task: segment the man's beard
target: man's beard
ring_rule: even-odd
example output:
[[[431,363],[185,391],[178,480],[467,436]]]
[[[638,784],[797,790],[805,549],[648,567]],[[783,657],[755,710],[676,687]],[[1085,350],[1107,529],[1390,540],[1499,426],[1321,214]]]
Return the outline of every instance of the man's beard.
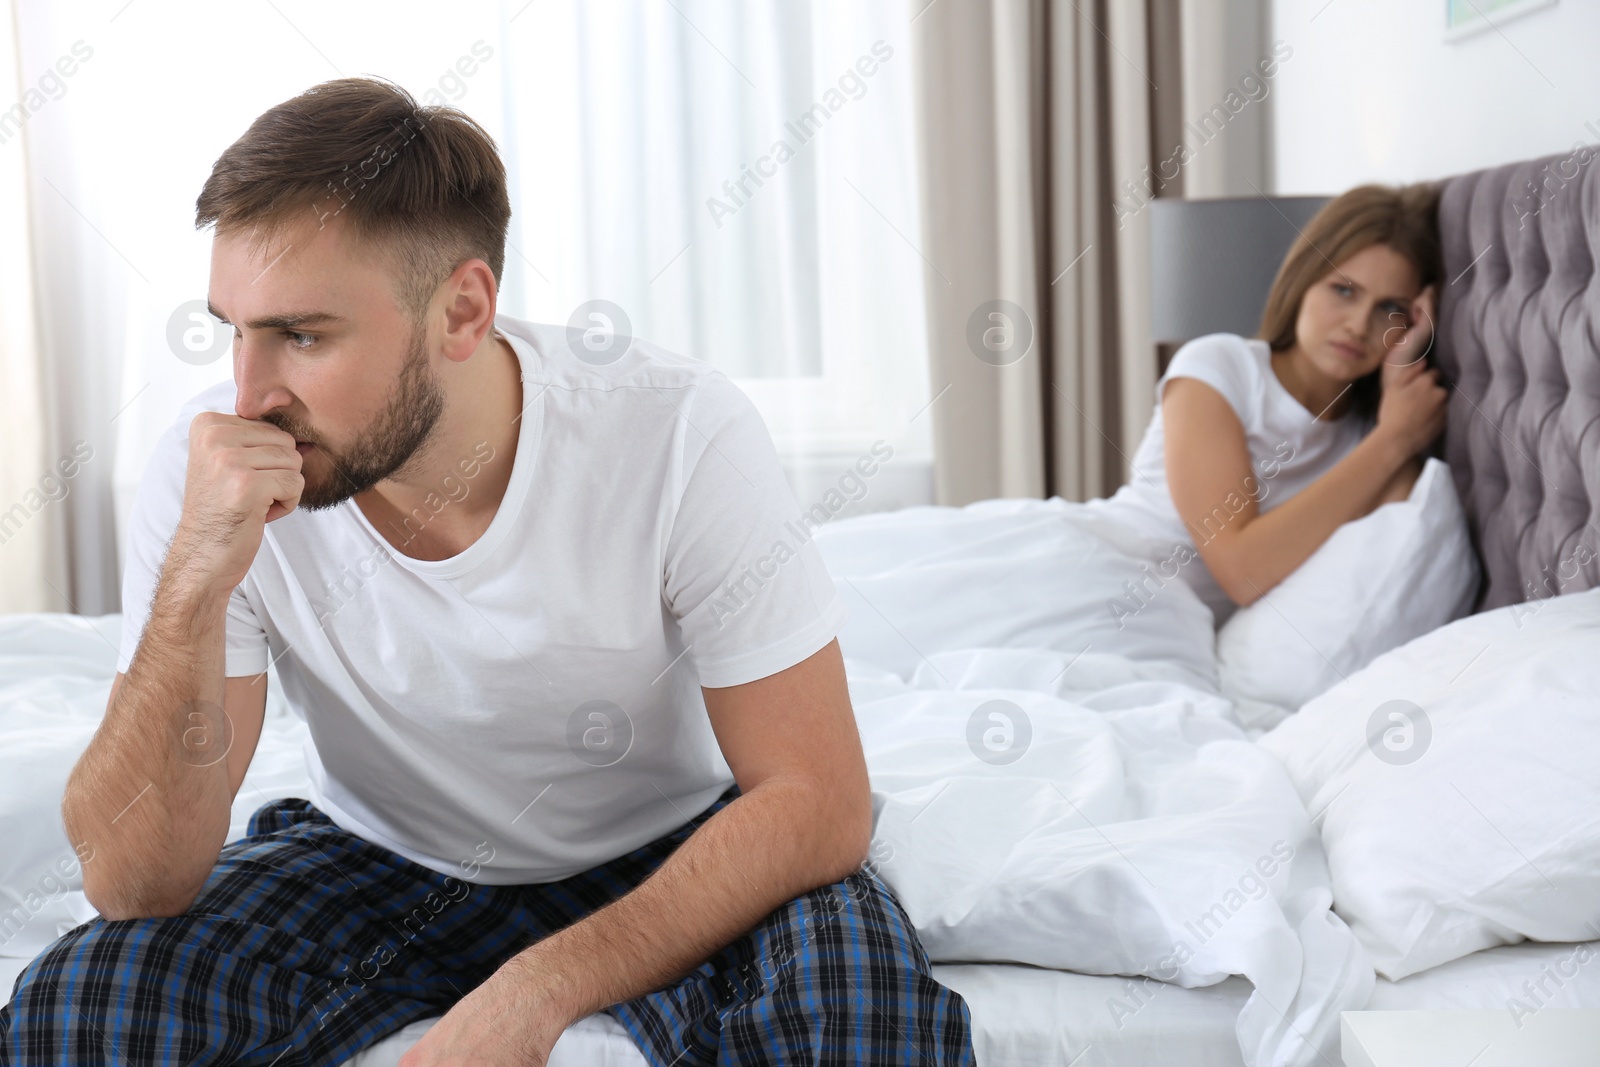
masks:
[[[444,409],[444,395],[429,368],[424,350],[425,330],[419,323],[414,330],[406,361],[392,391],[388,406],[374,421],[373,425],[343,454],[335,454],[323,444],[312,440],[332,471],[326,478],[319,478],[310,468],[313,452],[303,456],[304,485],[298,507],[312,512],[332,508],[353,496],[367,491],[408,464],[429,438]],[[300,440],[310,440],[275,412],[262,418]]]

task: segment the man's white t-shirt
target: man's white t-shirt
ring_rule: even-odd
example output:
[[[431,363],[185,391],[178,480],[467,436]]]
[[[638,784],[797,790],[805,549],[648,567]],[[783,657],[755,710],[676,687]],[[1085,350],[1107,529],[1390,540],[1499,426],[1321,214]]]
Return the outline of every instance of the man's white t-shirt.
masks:
[[[1252,482],[1238,487],[1239,501],[1247,495],[1256,497],[1259,514],[1268,512],[1300,492],[1343,458],[1374,426],[1351,408],[1338,420],[1320,420],[1289,393],[1272,368],[1268,342],[1223,332],[1195,338],[1178,349],[1156,387],[1154,413],[1133,459],[1130,480],[1109,498],[1087,502],[1090,507],[1164,544],[1183,544],[1194,549],[1197,533],[1202,540],[1215,535],[1215,527],[1192,532],[1177,512],[1166,477],[1161,396],[1165,384],[1176,376],[1203,380],[1225,398],[1243,426],[1254,473]],[[1213,611],[1218,627],[1237,608],[1198,557],[1179,571]],[[1226,500],[1217,502],[1228,512]]]
[[[559,880],[617,857],[678,828],[711,805],[734,780],[709,723],[700,687],[728,687],[765,677],[806,659],[836,636],[847,615],[783,473],[764,423],[749,399],[720,371],[638,339],[611,365],[590,365],[569,350],[565,328],[497,316],[495,323],[522,363],[523,408],[514,454],[496,454],[486,441],[462,457],[412,522],[411,533],[467,495],[486,465],[512,463],[509,485],[488,529],[467,549],[448,559],[422,562],[392,547],[351,499],[319,513],[299,509],[268,524],[250,571],[229,599],[226,622],[226,676],[255,676],[275,662],[288,703],[309,725],[310,800],[343,828],[430,868],[491,885]],[[133,505],[123,589],[124,625],[118,670],[126,672],[146,622],[164,552],[181,516],[190,420],[201,410],[234,412],[235,386],[228,380],[191,399],[150,458]]]

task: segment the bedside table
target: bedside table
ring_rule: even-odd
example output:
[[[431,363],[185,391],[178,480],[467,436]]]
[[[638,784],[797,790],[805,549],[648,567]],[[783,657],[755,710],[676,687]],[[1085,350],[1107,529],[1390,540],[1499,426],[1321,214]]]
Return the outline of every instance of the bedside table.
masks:
[[[1520,1028],[1508,1009],[1461,1011],[1348,1011],[1341,1013],[1341,1050],[1344,1067],[1597,1067],[1600,1063],[1600,1010],[1547,1008],[1521,1019]]]

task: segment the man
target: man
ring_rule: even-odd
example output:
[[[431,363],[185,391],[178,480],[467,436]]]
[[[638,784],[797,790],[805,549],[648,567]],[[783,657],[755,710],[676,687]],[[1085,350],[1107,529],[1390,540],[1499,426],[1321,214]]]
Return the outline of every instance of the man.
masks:
[[[870,794],[836,640],[845,612],[813,544],[790,548],[782,527],[799,514],[758,413],[723,374],[639,340],[530,324],[495,312],[509,209],[503,167],[487,134],[455,110],[418,107],[404,91],[372,79],[339,79],[268,110],[219,159],[197,202],[197,226],[216,226],[209,303],[233,332],[234,378],[195,397],[153,454],[133,510],[125,584],[123,653],[102,726],[70,776],[62,812],[98,918],[68,933],[28,967],[0,1021],[0,1047],[12,1063],[336,1064],[414,1020],[444,1016],[401,1063],[540,1065],[567,1025],[602,1008],[622,1022],[650,1064],[973,1063],[965,1004],[935,981],[903,910],[862,862],[870,836]],[[311,797],[260,806],[245,838],[225,845],[230,812],[262,729],[269,661],[310,730]]]

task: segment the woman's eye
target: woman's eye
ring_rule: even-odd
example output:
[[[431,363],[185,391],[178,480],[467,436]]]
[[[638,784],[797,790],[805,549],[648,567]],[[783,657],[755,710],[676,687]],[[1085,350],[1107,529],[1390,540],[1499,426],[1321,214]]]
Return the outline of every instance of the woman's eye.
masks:
[[[1348,295],[1352,292],[1351,287],[1342,283],[1335,282],[1331,284],[1335,292],[1342,296]]]

